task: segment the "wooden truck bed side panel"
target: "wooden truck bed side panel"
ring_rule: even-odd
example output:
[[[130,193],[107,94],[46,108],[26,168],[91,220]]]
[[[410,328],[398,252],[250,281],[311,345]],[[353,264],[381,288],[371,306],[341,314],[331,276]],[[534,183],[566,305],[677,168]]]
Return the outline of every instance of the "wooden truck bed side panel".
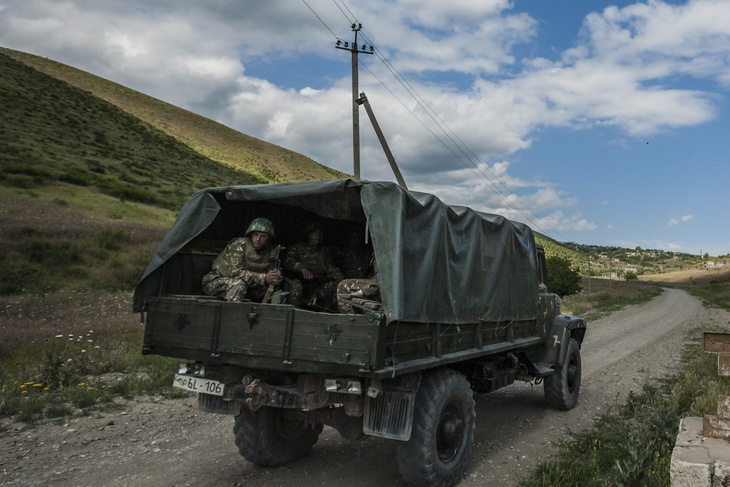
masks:
[[[535,321],[520,321],[522,322],[479,323],[452,325],[433,323],[392,323],[388,328],[388,335],[386,341],[385,359],[387,364],[392,365],[394,361],[400,363],[422,359],[429,356],[438,358],[444,356],[468,350],[478,350],[495,345],[508,344],[520,339],[538,337],[538,331],[535,327]]]
[[[362,315],[341,315],[311,312],[284,305],[262,305],[254,303],[232,303],[209,299],[190,297],[163,297],[148,302],[144,349],[146,353],[154,353],[196,360],[206,357],[209,362],[222,362],[249,367],[267,367],[276,370],[287,370],[321,372],[323,367],[332,365],[345,372],[366,372],[375,368],[380,324]]]

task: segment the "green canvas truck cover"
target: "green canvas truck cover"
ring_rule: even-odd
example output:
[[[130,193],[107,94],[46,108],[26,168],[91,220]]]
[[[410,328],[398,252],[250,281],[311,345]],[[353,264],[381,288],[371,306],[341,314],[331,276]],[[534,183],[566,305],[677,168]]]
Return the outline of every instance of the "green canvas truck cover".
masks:
[[[160,288],[163,264],[192,241],[215,226],[230,229],[229,239],[240,236],[248,221],[237,221],[254,214],[259,215],[267,203],[275,203],[277,207],[309,212],[322,218],[366,223],[378,266],[378,278],[387,321],[432,322],[451,324],[535,319],[537,313],[538,289],[534,235],[528,226],[494,215],[478,212],[466,207],[446,205],[434,195],[404,190],[394,183],[334,180],[312,182],[208,188],[194,193],[181,210],[171,230],[163,241],[143,275],[135,291],[133,309],[137,312],[143,311],[145,301],[156,296]],[[274,215],[273,220],[278,235],[282,227]],[[253,206],[258,213],[246,212],[248,206]]]

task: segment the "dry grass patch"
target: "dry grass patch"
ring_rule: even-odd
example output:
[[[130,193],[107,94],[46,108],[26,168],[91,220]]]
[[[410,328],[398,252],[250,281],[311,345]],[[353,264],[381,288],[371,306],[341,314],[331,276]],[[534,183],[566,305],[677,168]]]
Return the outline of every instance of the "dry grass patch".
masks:
[[[562,298],[561,312],[581,316],[590,321],[615,311],[627,305],[643,303],[660,294],[662,289],[654,284],[635,281],[623,281],[583,277],[582,282],[583,289],[580,293]]]

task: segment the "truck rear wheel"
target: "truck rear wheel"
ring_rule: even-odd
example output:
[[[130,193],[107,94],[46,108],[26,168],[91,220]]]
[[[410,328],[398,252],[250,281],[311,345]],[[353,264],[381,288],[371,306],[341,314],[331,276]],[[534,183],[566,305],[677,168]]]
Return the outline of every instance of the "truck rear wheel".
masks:
[[[546,400],[551,407],[559,409],[566,410],[573,408],[577,404],[581,381],[581,356],[579,346],[575,339],[571,338],[567,355],[564,362],[560,367],[556,367],[554,374],[545,377],[544,384],[544,391]]]
[[[251,462],[257,465],[271,467],[280,466],[305,456],[317,441],[323,429],[322,423],[312,427],[301,420],[287,417],[285,411],[279,408],[263,407],[254,412],[243,406],[235,419],[234,429],[235,441],[241,455]]]
[[[451,369],[442,369],[424,377],[416,397],[412,432],[409,441],[399,446],[397,456],[401,474],[408,485],[446,487],[455,485],[460,479],[469,457],[469,451],[473,441],[475,424],[475,409],[473,395],[469,384],[463,375]]]

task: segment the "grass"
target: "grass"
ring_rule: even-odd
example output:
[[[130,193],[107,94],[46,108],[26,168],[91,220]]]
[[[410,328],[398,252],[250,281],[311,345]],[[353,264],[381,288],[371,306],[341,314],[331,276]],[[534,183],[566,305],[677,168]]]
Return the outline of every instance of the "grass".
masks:
[[[176,362],[162,357],[141,355],[143,327],[131,312],[131,295],[127,293],[64,291],[45,295],[25,295],[0,298],[0,417],[13,417],[17,420],[31,424],[43,418],[69,417],[88,414],[92,411],[114,407],[118,398],[130,398],[140,394],[177,395],[170,387]]]
[[[137,283],[155,250],[169,228],[172,212],[135,203],[125,203],[110,197],[89,198],[89,205],[96,201],[95,209],[83,209],[79,201],[90,196],[86,190],[67,185],[54,185],[34,191],[5,188],[0,186],[0,294],[47,293],[62,289],[73,290],[131,290]],[[159,217],[162,223],[147,223]],[[68,200],[78,202],[72,206]]]
[[[633,281],[622,281],[584,277],[582,283],[583,291],[577,294],[563,298],[561,305],[562,312],[583,317],[590,322],[632,304],[640,304],[648,301],[652,298],[661,294],[661,288],[652,283]]]
[[[625,403],[614,407],[596,420],[592,428],[576,434],[560,444],[556,455],[549,461],[543,462],[535,471],[520,482],[520,487],[611,486],[634,486],[669,487],[671,456],[680,421],[683,417],[716,414],[718,395],[730,395],[730,378],[718,376],[716,355],[703,353],[701,337],[703,331],[714,331],[697,329],[689,337],[683,356],[683,370],[655,384],[647,384],[640,393],[630,392]],[[694,276],[685,276],[685,280],[676,280],[670,285],[683,285],[711,305],[729,309],[727,294],[728,278],[725,274],[698,281]],[[621,293],[630,294],[629,289],[641,289],[641,284],[629,286],[612,286],[611,293],[621,289]],[[577,308],[584,306],[582,298],[576,296],[572,301]],[[661,285],[671,284],[664,280]],[[636,299],[644,299],[637,294]]]
[[[159,185],[173,197],[181,187],[180,195],[188,196],[190,188],[263,182],[285,182],[344,178],[348,175],[322,165],[305,156],[236,131],[218,123],[104,79],[48,59],[0,47],[0,94],[5,93],[8,100],[0,99],[7,124],[0,133],[10,134],[5,149],[22,156],[23,176],[38,177],[48,173],[36,168],[67,164],[65,179],[74,181],[81,174],[81,180],[89,180],[89,173],[97,173],[97,180],[109,186],[105,189],[118,195],[126,193],[136,198],[154,196],[156,191],[148,191],[144,184]],[[45,164],[33,164],[34,170],[28,175],[27,165],[31,157]]]
[[[0,186],[0,416],[31,424],[41,420],[88,414],[92,411],[116,407],[119,399],[146,393],[174,395],[170,387],[176,362],[166,358],[141,355],[142,326],[131,311],[131,293],[174,218],[172,211],[100,194],[87,187],[57,183],[26,189]]]

